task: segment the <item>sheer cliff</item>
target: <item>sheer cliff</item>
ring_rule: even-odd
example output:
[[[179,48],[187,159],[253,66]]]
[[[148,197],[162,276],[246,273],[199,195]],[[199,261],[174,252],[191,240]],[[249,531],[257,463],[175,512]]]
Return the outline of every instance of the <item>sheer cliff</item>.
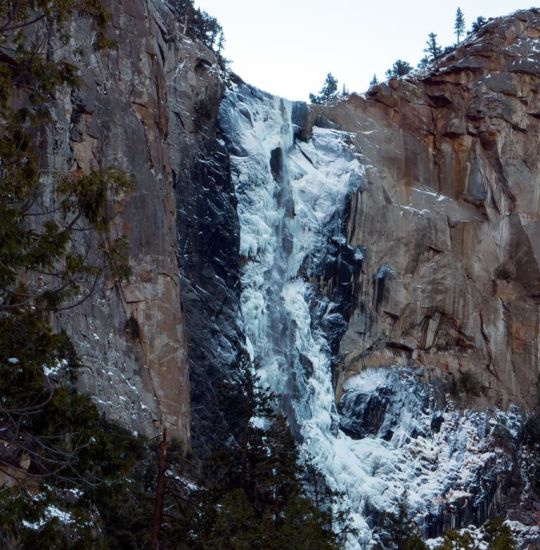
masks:
[[[441,61],[428,76],[410,79],[395,79],[370,89],[366,98],[355,97],[320,114],[355,134],[355,143],[367,166],[368,184],[353,202],[349,231],[352,243],[367,247],[362,286],[358,291],[353,315],[340,349],[346,355],[344,373],[381,364],[422,364],[429,373],[456,380],[463,372],[474,372],[482,387],[483,401],[504,406],[513,401],[530,407],[536,403],[538,371],[539,206],[538,199],[539,85],[538,76],[540,68],[538,14],[522,12],[509,19],[495,20]],[[381,266],[387,266],[386,275],[376,278]]]
[[[71,171],[116,166],[134,175],[138,187],[116,219],[116,232],[129,238],[129,259],[133,274],[129,284],[115,285],[105,282],[80,309],[63,314],[56,322],[72,336],[83,365],[79,383],[82,390],[90,394],[107,415],[133,430],[147,436],[159,433],[164,427],[189,450],[192,411],[189,396],[188,340],[200,330],[191,307],[190,283],[182,284],[177,260],[189,254],[196,257],[201,273],[204,269],[203,253],[188,250],[189,230],[200,242],[202,228],[195,232],[198,216],[218,198],[212,197],[201,206],[200,188],[194,189],[207,172],[201,167],[199,179],[192,175],[200,151],[206,151],[214,130],[213,126],[222,89],[217,58],[207,47],[181,34],[181,24],[170,9],[160,1],[105,2],[112,18],[109,36],[118,44],[114,49],[96,52],[91,43],[87,19],[81,18],[72,24],[72,41],[65,50],[59,45],[58,57],[75,50],[83,84],[78,94],[68,94],[59,101],[55,115],[56,123],[47,145],[50,166]],[[190,314],[188,322],[182,308],[182,299]],[[201,334],[209,328],[207,323],[200,328]],[[193,345],[190,357],[198,355]],[[211,308],[210,298],[203,307]],[[186,333],[186,323],[193,328]]]
[[[366,548],[382,512],[393,509],[406,487],[412,513],[427,537],[502,513],[532,524],[537,516],[538,416],[540,269],[540,13],[533,9],[491,21],[424,74],[393,80],[326,107],[286,101],[257,90],[222,68],[216,55],[199,41],[192,40],[166,3],[158,0],[127,0],[106,3],[112,14],[111,37],[118,42],[116,50],[94,52],[84,17],[71,25],[83,84],[79,92],[66,94],[57,103],[54,129],[44,142],[48,166],[71,171],[114,165],[134,174],[137,188],[118,214],[115,231],[129,236],[130,283],[102,283],[89,301],[55,319],[71,335],[84,367],[79,384],[109,417],[145,436],[155,436],[166,426],[187,452],[204,457],[215,443],[233,445],[238,428],[227,407],[237,396],[235,382],[239,364],[251,361],[261,384],[270,388],[288,419],[305,458],[309,457],[325,477],[327,485],[343,495],[343,506],[360,534],[349,541],[349,548]]]

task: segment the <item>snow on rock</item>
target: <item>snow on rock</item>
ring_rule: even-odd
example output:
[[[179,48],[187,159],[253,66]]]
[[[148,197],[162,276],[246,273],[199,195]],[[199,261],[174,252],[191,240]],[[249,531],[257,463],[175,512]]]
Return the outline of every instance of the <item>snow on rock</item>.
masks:
[[[392,509],[400,494],[406,489],[410,507],[420,525],[425,527],[426,516],[437,517],[454,504],[461,508],[470,501],[478,507],[490,488],[480,477],[489,469],[491,479],[512,469],[512,461],[503,442],[515,440],[522,427],[523,419],[516,410],[483,412],[457,410],[451,402],[418,380],[413,370],[396,369],[368,369],[347,381],[340,401],[341,425],[344,431],[352,436],[348,441],[347,453],[360,459],[355,465],[356,475],[366,486],[379,487],[377,492],[364,491],[361,497],[368,506],[383,510]]]
[[[68,365],[67,359],[60,359],[55,365],[51,366],[43,365],[43,371],[46,377],[53,376],[57,376],[62,373],[62,371],[66,369]]]
[[[518,548],[536,548],[540,547],[540,525],[526,525],[518,521],[508,520],[504,522],[510,529],[514,537],[518,543]]]

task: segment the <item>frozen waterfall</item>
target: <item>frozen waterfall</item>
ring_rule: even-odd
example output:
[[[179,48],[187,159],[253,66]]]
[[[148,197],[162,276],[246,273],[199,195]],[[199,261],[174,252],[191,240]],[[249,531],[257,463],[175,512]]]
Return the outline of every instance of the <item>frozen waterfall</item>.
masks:
[[[261,383],[279,395],[285,412],[302,443],[302,451],[322,471],[330,488],[344,493],[343,506],[350,510],[359,535],[347,543],[350,549],[368,548],[372,537],[368,511],[391,511],[405,488],[408,492],[410,504],[421,524],[429,514],[436,518],[443,498],[472,498],[469,487],[490,463],[505,468],[504,457],[486,443],[488,435],[500,424],[513,431],[520,429],[518,415],[462,414],[449,407],[441,409],[432,391],[418,381],[412,373],[395,369],[368,369],[346,382],[338,414],[332,382],[332,347],[319,321],[336,313],[330,300],[319,299],[318,281],[330,241],[344,242],[343,219],[348,197],[364,184],[364,171],[347,132],[315,127],[309,141],[295,140],[294,104],[239,83],[228,91],[221,105],[220,121],[230,155],[232,176],[238,200],[242,270],[241,312],[248,350],[257,367]],[[376,425],[367,418],[375,405],[382,419]],[[361,260],[363,251],[357,250],[354,255]],[[315,314],[313,302],[323,309]]]

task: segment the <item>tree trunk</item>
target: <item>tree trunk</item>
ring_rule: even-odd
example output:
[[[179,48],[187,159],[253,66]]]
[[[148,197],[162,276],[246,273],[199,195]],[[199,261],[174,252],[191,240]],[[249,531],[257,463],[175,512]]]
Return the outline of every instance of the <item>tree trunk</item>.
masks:
[[[154,506],[153,522],[151,540],[151,550],[159,550],[160,544],[159,540],[163,516],[165,485],[166,459],[167,451],[167,429],[164,428],[161,442],[159,446],[159,457]]]

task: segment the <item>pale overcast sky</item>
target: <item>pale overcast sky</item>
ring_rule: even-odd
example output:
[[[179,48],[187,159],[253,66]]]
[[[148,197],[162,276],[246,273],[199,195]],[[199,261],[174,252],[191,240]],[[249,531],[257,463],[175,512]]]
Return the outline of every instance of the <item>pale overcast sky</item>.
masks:
[[[460,6],[465,16],[467,30],[478,16],[495,17],[537,5],[539,0],[485,0],[438,1],[418,0],[399,1],[395,0],[263,0],[196,0],[196,5],[218,19],[224,29],[226,41],[224,54],[232,63],[231,68],[246,81],[269,92],[292,99],[307,100],[308,94],[319,90],[327,73],[331,72],[352,91],[362,92],[367,89],[374,73],[381,79],[396,59],[401,58],[415,66],[422,56],[428,33],[435,32],[443,46],[454,42],[453,28],[456,10]]]

